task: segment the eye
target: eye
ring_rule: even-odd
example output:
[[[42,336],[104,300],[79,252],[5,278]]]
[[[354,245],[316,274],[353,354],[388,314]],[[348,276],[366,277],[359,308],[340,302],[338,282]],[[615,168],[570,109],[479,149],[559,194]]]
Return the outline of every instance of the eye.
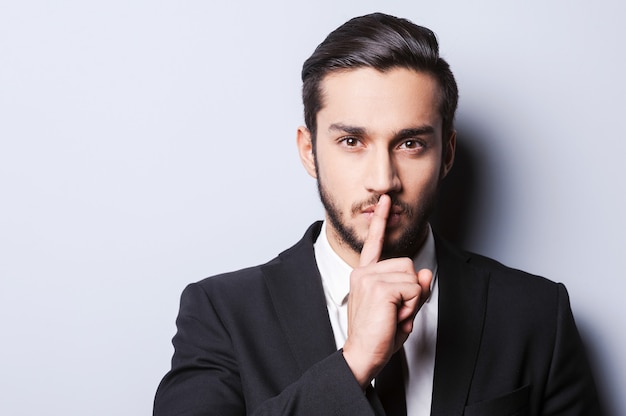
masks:
[[[419,141],[413,139],[409,139],[402,142],[399,147],[402,149],[413,150],[418,150],[424,147],[424,145]]]
[[[340,144],[346,147],[354,148],[359,146],[362,144],[360,140],[356,137],[351,136],[342,137],[339,141]]]

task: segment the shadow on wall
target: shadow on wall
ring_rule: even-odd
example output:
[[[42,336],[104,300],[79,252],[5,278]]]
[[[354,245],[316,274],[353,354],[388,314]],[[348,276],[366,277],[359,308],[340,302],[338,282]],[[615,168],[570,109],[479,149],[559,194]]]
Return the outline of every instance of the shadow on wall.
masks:
[[[443,237],[459,247],[467,247],[473,236],[473,228],[482,220],[477,216],[481,213],[478,207],[482,205],[481,201],[490,200],[483,186],[487,183],[484,179],[489,170],[488,155],[479,148],[481,144],[480,136],[475,130],[467,126],[461,126],[457,135],[457,141],[455,159],[453,167],[441,184],[436,208],[431,220],[434,229]]]
[[[603,411],[605,416],[619,416],[619,405],[617,399],[617,394],[619,394],[620,387],[616,388],[610,384],[608,375],[610,366],[613,365],[608,354],[602,352],[607,350],[599,344],[597,340],[601,338],[595,325],[591,322],[585,320],[584,317],[576,317],[576,323],[585,346],[590,365],[593,370],[599,396],[604,407]]]
[[[454,166],[441,185],[439,196],[431,221],[434,230],[440,235],[460,248],[472,248],[472,242],[493,234],[494,230],[485,229],[489,223],[488,218],[498,204],[492,203],[498,199],[498,189],[492,179],[501,174],[498,170],[493,152],[489,153],[488,138],[470,123],[459,122],[457,126],[458,131],[456,152]],[[608,363],[602,362],[601,346],[594,344],[593,326],[581,319],[577,323],[590,360],[606,415],[611,416],[617,415],[615,398],[609,397],[608,378]],[[489,256],[491,253],[479,253]]]

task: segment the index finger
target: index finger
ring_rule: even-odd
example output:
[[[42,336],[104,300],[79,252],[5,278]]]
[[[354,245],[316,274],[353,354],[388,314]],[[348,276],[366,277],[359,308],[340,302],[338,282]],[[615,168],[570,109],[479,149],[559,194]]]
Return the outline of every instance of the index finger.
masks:
[[[359,264],[361,266],[366,266],[378,262],[381,254],[384,240],[386,225],[391,205],[391,200],[389,196],[383,193],[380,197],[373,214],[365,241],[361,252]]]

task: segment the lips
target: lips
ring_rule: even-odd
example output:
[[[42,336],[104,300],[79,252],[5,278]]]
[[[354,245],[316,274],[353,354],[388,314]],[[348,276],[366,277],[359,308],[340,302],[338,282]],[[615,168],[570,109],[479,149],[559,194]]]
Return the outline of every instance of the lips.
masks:
[[[399,225],[402,217],[406,210],[399,206],[395,205],[391,207],[387,220],[386,225],[387,228],[393,228]],[[373,216],[375,209],[375,205],[369,205],[361,210],[361,214],[366,216],[368,222],[371,221],[371,217]]]
[[[387,228],[393,227],[398,225],[400,223],[403,213],[404,215],[404,211],[403,209],[398,207],[397,210],[394,206],[389,214],[387,221]]]
[[[396,205],[395,205],[391,207],[389,215],[399,215],[403,214],[405,210],[400,206]],[[375,210],[375,205],[371,205],[361,210],[362,215],[363,214],[373,214]]]

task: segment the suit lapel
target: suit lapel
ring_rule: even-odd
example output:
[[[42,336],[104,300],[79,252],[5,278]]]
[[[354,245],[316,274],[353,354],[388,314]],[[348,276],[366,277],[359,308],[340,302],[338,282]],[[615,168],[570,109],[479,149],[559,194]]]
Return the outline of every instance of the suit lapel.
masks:
[[[313,243],[320,231],[321,223],[315,223],[307,231],[303,239],[294,246],[279,255],[278,259],[263,267],[263,273],[279,322],[285,333],[291,350],[296,358],[302,372],[337,350],[328,314],[320,276],[314,256]]]
[[[438,262],[439,296],[439,312],[432,408],[431,415],[439,416],[462,415],[468,395],[481,338],[486,305],[489,274],[467,264],[469,257],[457,251],[438,238],[436,242]]]

